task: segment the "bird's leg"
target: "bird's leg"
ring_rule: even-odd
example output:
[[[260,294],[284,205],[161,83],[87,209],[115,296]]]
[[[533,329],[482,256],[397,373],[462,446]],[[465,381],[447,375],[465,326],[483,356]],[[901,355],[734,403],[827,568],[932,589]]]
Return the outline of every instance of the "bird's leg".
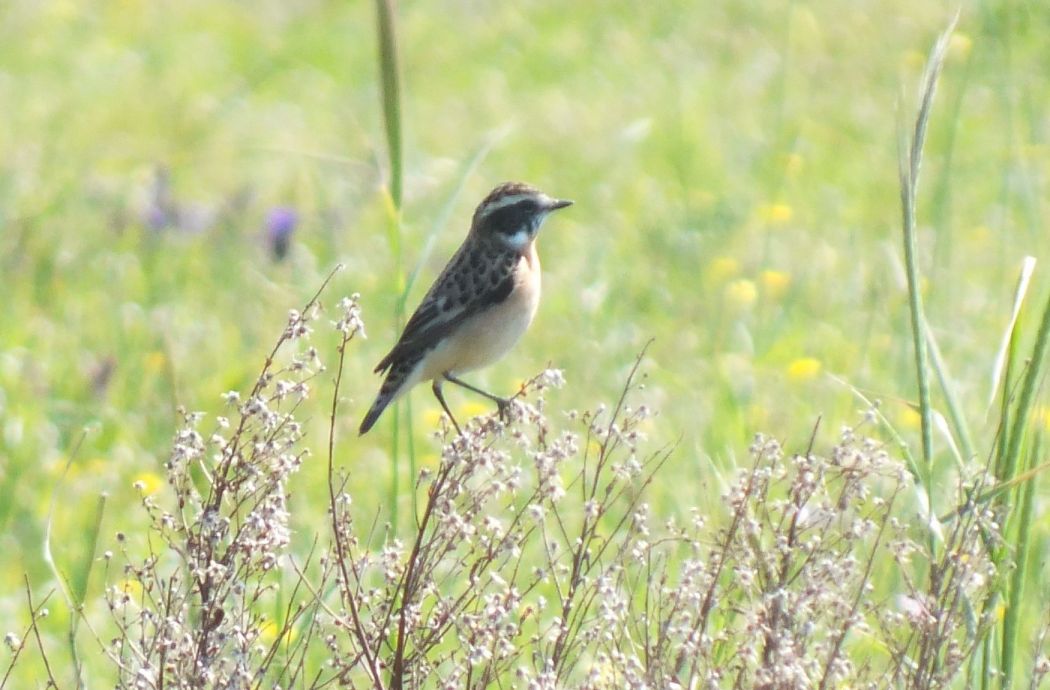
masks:
[[[483,396],[496,403],[501,421],[507,421],[507,414],[511,399],[497,396],[474,386],[463,381],[446,371],[443,375],[446,380]]]
[[[433,392],[456,430],[458,435],[462,436],[462,432],[444,398],[441,387],[442,383],[441,379],[434,379],[433,381],[432,388]]]

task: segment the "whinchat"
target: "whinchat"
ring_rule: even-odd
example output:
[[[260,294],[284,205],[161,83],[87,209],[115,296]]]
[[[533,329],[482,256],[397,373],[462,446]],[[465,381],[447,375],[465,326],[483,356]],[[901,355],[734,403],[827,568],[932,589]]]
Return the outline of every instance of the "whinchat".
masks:
[[[367,433],[388,405],[421,381],[432,381],[432,391],[458,432],[460,428],[444,399],[441,386],[446,380],[494,400],[502,417],[509,400],[489,393],[458,379],[459,375],[489,365],[507,353],[526,331],[537,310],[541,288],[541,270],[535,242],[541,225],[550,212],[572,205],[570,201],[555,199],[526,184],[511,181],[497,186],[476,208],[467,237],[422,300],[394,347],[379,363],[374,371],[387,373],[376,399],[361,423],[359,433]]]

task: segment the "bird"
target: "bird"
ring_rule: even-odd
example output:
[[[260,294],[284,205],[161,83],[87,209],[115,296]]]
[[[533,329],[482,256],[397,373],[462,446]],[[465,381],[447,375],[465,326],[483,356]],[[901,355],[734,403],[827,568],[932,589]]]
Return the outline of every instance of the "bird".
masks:
[[[526,332],[538,308],[541,289],[541,270],[535,239],[545,219],[552,212],[572,205],[571,201],[554,198],[523,182],[506,182],[495,187],[475,209],[468,234],[413,313],[392,349],[373,370],[385,375],[377,396],[358,428],[361,436],[371,429],[385,408],[420,382],[431,381],[433,393],[459,434],[463,434],[446,402],[441,386],[447,381],[481,395],[496,403],[502,419],[510,401],[461,380],[461,375],[493,363],[503,357]]]

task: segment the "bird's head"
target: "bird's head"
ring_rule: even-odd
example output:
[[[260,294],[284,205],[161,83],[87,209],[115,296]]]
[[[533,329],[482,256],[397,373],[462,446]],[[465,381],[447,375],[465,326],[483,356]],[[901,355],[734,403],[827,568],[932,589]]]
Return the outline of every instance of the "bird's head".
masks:
[[[509,182],[497,186],[479,205],[474,213],[471,232],[487,239],[493,240],[510,249],[521,251],[535,238],[543,221],[550,212],[572,205],[571,201],[555,199],[529,185],[518,182]]]

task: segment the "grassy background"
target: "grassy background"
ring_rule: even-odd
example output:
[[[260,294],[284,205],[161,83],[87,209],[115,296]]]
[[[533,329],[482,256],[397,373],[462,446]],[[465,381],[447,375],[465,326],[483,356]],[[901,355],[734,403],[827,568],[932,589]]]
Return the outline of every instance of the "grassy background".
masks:
[[[654,495],[658,512],[718,500],[719,481],[759,429],[801,446],[819,414],[828,439],[861,405],[829,372],[883,400],[887,416],[913,445],[918,442],[913,365],[900,249],[897,144],[898,102],[910,113],[925,53],[955,6],[939,2],[724,2],[493,3],[462,1],[402,3],[399,10],[405,132],[404,266],[410,270],[448,199],[452,210],[409,300],[412,306],[461,240],[474,205],[497,181],[522,178],[577,204],[548,223],[541,239],[546,294],[535,327],[511,357],[473,379],[501,391],[550,362],[564,370],[570,385],[552,400],[565,408],[591,406],[617,392],[636,351],[650,338],[648,401],[661,412],[650,428],[656,442],[683,441]],[[0,296],[0,613],[4,620],[24,620],[23,572],[41,594],[55,586],[41,549],[49,503],[55,495],[53,547],[61,567],[76,571],[86,549],[99,492],[109,492],[102,547],[138,524],[136,479],[158,488],[178,405],[216,411],[223,391],[248,385],[290,309],[306,299],[338,261],[346,265],[327,298],[360,291],[370,336],[349,358],[341,452],[362,495],[383,496],[390,479],[389,419],[361,440],[353,433],[379,382],[369,372],[395,338],[394,308],[401,280],[387,226],[373,4],[365,2],[16,2],[0,7]],[[1050,5],[1016,2],[970,2],[952,43],[931,125],[918,211],[927,311],[984,454],[995,431],[986,417],[993,358],[1008,317],[1013,282],[1023,255],[1048,256],[1043,201],[1047,196]],[[275,207],[293,207],[299,220],[286,261],[273,261],[266,244],[266,217]],[[323,516],[306,507],[325,490],[319,462],[298,474],[293,512],[304,533]],[[414,394],[416,446],[424,464],[434,458],[437,404],[423,388]],[[316,446],[322,437],[324,409],[319,398],[307,415]],[[938,437],[936,472],[947,478],[955,463]],[[466,414],[488,410],[454,391],[452,405]],[[49,631],[61,636],[67,614],[54,604]],[[484,154],[453,199],[463,172],[480,150]],[[1041,267],[1034,283],[1039,297],[1050,284]],[[1036,528],[1045,535],[1046,517],[1037,505]],[[156,193],[165,174],[170,198]]]

